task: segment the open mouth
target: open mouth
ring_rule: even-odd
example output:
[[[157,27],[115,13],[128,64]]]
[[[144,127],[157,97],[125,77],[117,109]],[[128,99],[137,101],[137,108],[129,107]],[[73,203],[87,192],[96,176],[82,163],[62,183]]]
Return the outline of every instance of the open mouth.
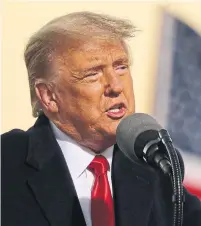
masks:
[[[120,104],[116,104],[111,107],[106,111],[108,116],[111,118],[116,119],[121,118],[125,115],[126,111],[126,107],[124,103],[118,103]]]

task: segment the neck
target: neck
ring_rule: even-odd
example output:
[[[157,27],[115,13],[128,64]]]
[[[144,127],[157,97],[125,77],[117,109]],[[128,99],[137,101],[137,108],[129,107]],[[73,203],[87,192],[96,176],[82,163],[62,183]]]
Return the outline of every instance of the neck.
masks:
[[[66,126],[62,125],[56,121],[52,120],[52,123],[64,134],[68,136],[73,140],[80,145],[89,149],[97,154],[99,154],[116,143],[116,138],[114,135],[113,137],[109,136],[102,136],[95,131],[94,133],[92,132],[91,131],[90,136],[85,136],[87,135],[82,136],[77,133],[73,130]]]

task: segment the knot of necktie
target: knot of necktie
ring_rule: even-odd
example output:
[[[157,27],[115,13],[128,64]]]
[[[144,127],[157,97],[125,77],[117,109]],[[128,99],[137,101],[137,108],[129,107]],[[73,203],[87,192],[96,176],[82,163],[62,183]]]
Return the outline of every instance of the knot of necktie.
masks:
[[[89,165],[88,168],[95,176],[99,176],[105,173],[109,170],[109,164],[107,160],[104,156],[100,155],[99,155],[95,156],[95,157]]]

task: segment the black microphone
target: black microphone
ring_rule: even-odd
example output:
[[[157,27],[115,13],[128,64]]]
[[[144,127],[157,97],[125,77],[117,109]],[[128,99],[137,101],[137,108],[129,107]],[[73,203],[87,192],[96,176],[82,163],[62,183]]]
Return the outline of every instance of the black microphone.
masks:
[[[117,128],[116,138],[117,144],[122,152],[132,161],[136,162],[143,161],[154,167],[158,167],[162,170],[164,174],[171,174],[171,164],[168,157],[165,147],[159,138],[159,131],[163,131],[163,129],[157,122],[154,118],[146,114],[140,113],[136,113],[123,119],[120,123]],[[178,157],[182,175],[182,180],[184,177],[184,163],[181,155],[177,149],[175,149]]]
[[[116,137],[117,144],[119,148],[131,161],[139,163],[139,160],[143,161],[152,166],[161,169],[163,173],[167,175],[171,178],[172,188],[173,218],[173,222],[172,220],[174,226],[182,226],[183,218],[183,204],[185,200],[183,188],[182,183],[184,176],[184,167],[183,160],[180,154],[174,147],[168,131],[164,129],[159,125],[155,119],[150,116],[146,114],[140,113],[136,113],[125,118],[120,122],[117,128]]]

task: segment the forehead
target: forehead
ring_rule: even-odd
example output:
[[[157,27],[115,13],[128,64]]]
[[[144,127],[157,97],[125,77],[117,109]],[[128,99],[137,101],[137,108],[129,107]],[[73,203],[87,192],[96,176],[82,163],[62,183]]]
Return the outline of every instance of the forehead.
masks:
[[[128,53],[124,42],[120,40],[114,39],[94,39],[94,38],[87,41],[80,43],[76,47],[76,42],[70,49],[69,47],[67,51],[65,54],[65,61],[67,65],[72,67],[72,66],[76,68],[80,68],[86,64],[102,63],[111,62],[115,61],[119,59],[128,59]]]

